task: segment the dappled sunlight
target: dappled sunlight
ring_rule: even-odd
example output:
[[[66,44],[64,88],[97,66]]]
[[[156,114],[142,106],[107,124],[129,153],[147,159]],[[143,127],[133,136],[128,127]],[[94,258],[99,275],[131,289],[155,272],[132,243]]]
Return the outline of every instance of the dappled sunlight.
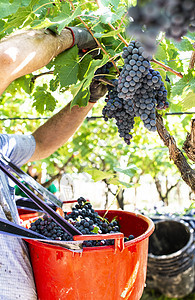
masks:
[[[11,58],[13,62],[15,62],[17,57],[18,53],[19,52],[17,47],[9,47],[8,49],[3,52],[6,54]]]

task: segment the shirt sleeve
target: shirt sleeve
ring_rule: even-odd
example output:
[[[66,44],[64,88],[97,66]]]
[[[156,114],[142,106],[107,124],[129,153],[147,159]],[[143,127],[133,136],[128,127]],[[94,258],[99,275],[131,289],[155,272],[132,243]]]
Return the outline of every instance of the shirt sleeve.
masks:
[[[24,164],[30,159],[34,152],[35,151],[36,143],[34,138],[33,135],[26,135],[6,134],[0,134],[0,151],[7,157],[11,160],[11,162],[20,167]]]

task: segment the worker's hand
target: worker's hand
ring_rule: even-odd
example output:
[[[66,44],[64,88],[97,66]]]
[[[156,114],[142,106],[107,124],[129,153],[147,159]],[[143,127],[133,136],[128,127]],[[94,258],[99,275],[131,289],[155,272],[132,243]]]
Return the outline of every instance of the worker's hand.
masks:
[[[106,94],[108,89],[107,90],[107,85],[106,85],[103,83],[95,79],[93,79],[90,85],[90,97],[89,102],[95,103],[96,102]]]
[[[76,44],[79,50],[79,56],[83,56],[87,51],[93,57],[97,56],[98,55],[100,50],[95,40],[91,34],[86,28],[78,27],[66,27],[67,30],[68,28],[71,32],[73,37],[73,42],[72,47]]]

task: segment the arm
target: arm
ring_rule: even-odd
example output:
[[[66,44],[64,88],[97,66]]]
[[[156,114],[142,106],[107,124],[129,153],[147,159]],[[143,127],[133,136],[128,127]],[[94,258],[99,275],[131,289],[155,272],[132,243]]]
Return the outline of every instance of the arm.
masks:
[[[35,30],[26,31],[9,37],[0,43],[0,80],[1,84],[0,89],[0,94],[4,91],[7,86],[15,79],[19,77],[32,72],[44,66],[54,57],[63,51],[76,44],[80,50],[84,46],[94,47],[95,46],[93,38],[88,31],[77,28],[72,28],[70,29],[64,29],[60,35],[54,35],[51,31]],[[64,144],[74,133],[83,121],[87,114],[93,106],[93,103],[88,103],[87,107],[80,107],[76,106],[70,109],[70,103],[58,113],[55,115],[33,133],[36,143],[36,149],[30,161],[37,160],[47,157]],[[93,89],[95,96],[91,96],[90,100],[95,102],[104,95],[107,90],[105,86],[103,88],[98,84],[93,83]],[[101,94],[97,94],[99,90]]]
[[[37,129],[33,134],[36,142],[36,148],[34,153],[30,160],[31,161],[39,160],[47,157],[64,144],[68,141],[68,140],[80,126],[89,111],[90,111],[94,104],[89,102],[86,107],[81,107],[75,106],[70,109],[70,103],[56,114],[52,117],[44,124]]]
[[[90,99],[86,107],[82,107],[74,106],[70,109],[70,103],[55,115],[52,117],[44,124],[40,127],[33,133],[36,143],[36,148],[34,153],[30,160],[30,161],[43,159],[43,158],[47,157],[60,147],[67,142],[70,137],[71,137],[81,124],[89,111],[90,111],[96,101],[105,95],[107,91],[107,87],[99,81],[93,80],[90,86]]]
[[[73,37],[71,31],[65,28],[60,35],[54,35],[51,31],[47,30],[30,30],[19,33],[9,37],[0,42],[0,83],[1,81],[0,90],[0,96],[11,82],[17,78],[30,73],[41,68],[49,63],[51,59],[58,55],[58,54],[71,47],[73,43]]]

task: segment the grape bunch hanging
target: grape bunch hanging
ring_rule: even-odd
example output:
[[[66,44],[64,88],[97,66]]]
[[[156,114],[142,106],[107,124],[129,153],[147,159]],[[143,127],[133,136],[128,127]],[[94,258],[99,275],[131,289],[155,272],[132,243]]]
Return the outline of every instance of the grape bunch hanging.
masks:
[[[106,103],[102,111],[105,122],[112,118],[116,119],[116,124],[118,128],[119,136],[124,139],[125,143],[129,145],[132,138],[131,130],[133,129],[135,122],[135,117],[140,117],[145,127],[150,131],[156,131],[156,109],[162,110],[168,108],[169,104],[167,101],[167,92],[159,72],[151,68],[150,61],[153,58],[144,49],[142,45],[139,41],[131,41],[128,47],[124,47],[122,56],[124,60],[124,65],[119,77],[119,78],[112,81],[113,86],[109,86],[109,91],[105,99]]]
[[[191,0],[153,0],[145,1],[139,0],[141,1],[137,1],[137,5],[129,8],[128,13],[130,23],[126,31],[132,36],[134,36],[143,43],[146,49],[153,52],[155,50],[155,46],[156,38],[160,31],[166,32],[166,37],[175,39],[179,41],[188,31],[195,32],[195,1]]]

